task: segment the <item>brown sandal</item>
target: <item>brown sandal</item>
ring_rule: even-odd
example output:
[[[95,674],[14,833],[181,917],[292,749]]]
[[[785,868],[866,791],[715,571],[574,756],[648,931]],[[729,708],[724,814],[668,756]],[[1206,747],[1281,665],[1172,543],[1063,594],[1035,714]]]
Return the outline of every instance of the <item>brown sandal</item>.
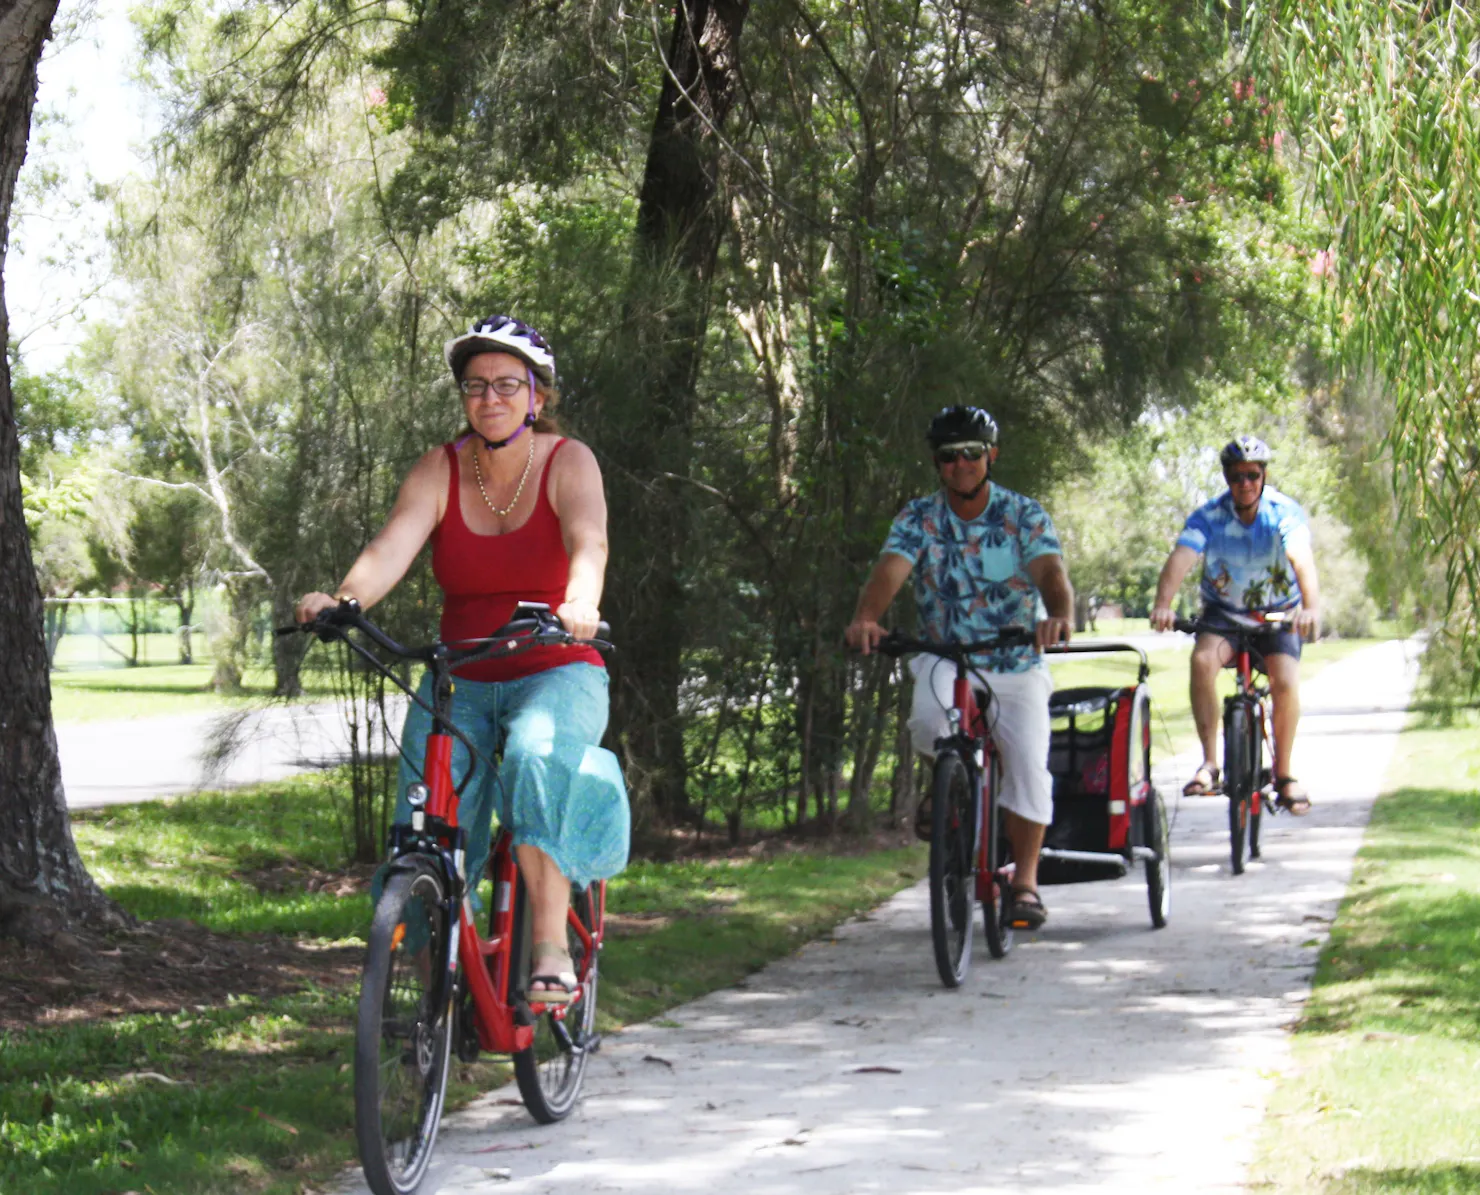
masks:
[[[1219,768],[1206,761],[1195,771],[1193,778],[1182,789],[1184,796],[1209,796],[1216,795],[1222,791]]]
[[[1275,803],[1277,807],[1295,816],[1304,816],[1310,812],[1311,804],[1307,791],[1294,777],[1287,776],[1276,778],[1274,786],[1276,794]]]

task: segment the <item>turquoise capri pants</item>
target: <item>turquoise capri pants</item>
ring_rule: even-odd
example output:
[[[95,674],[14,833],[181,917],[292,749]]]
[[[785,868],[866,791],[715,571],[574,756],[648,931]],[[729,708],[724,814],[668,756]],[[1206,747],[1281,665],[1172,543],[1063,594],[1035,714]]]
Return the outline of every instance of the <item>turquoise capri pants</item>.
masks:
[[[496,773],[480,762],[459,803],[457,823],[468,831],[466,870],[475,891],[489,854],[494,819],[512,831],[515,845],[534,846],[545,852],[577,888],[617,874],[626,866],[630,843],[630,817],[626,789],[616,756],[598,745],[609,721],[609,679],[606,669],[581,661],[501,683],[456,680],[451,721],[491,760],[501,745],[504,757]],[[403,727],[396,823],[409,820],[407,786],[421,777],[426,740],[432,729],[431,714],[413,702]],[[472,758],[465,745],[453,739],[452,774],[455,786],[465,777]],[[431,675],[424,674],[417,695],[430,706],[432,699]]]

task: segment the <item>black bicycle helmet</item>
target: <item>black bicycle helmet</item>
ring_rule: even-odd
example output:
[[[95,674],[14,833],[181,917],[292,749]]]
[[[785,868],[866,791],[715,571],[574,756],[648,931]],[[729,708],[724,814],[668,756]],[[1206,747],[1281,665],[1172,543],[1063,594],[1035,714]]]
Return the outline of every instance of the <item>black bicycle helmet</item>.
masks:
[[[998,427],[992,417],[984,410],[974,406],[956,405],[942,409],[932,418],[927,431],[927,440],[934,449],[949,443],[980,442],[989,446],[996,445],[998,440]]]
[[[1251,435],[1246,434],[1238,437],[1227,444],[1220,453],[1220,461],[1223,469],[1240,462],[1255,463],[1267,466],[1272,458],[1272,451],[1263,441]]]

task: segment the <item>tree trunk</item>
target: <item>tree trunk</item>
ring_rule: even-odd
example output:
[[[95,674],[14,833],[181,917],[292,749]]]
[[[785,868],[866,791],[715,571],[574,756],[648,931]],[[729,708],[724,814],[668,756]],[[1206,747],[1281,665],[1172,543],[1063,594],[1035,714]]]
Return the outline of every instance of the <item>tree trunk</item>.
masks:
[[[43,603],[33,565],[21,501],[19,445],[8,358],[0,361],[0,933],[34,942],[52,943],[69,919],[121,923],[122,916],[88,876],[71,836],[51,711]],[[0,341],[8,341],[8,317],[4,305],[3,262],[16,179],[24,158],[37,86],[36,67],[57,7],[57,0],[20,0],[0,8]]]
[[[709,292],[723,229],[723,209],[717,201],[721,146],[717,138],[739,89],[739,36],[749,8],[748,0],[687,0],[676,8],[665,76],[650,141],[636,224],[636,241],[627,304],[627,350],[621,355],[626,377],[614,380],[603,400],[606,416],[602,443],[612,500],[611,571],[606,602],[622,650],[614,662],[613,731],[621,746],[635,803],[648,807],[661,823],[675,824],[687,815],[687,770],[679,696],[686,618],[683,567],[689,542],[689,494],[675,488],[674,478],[691,474],[696,383],[707,324]]]

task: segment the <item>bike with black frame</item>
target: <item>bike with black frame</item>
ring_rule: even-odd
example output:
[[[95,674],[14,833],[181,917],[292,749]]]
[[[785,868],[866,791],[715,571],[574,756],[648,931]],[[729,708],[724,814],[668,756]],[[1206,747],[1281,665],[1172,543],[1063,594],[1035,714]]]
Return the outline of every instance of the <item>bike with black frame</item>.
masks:
[[[1264,659],[1258,645],[1259,638],[1291,621],[1289,612],[1252,611],[1245,615],[1226,614],[1227,624],[1177,618],[1173,628],[1189,634],[1215,633],[1231,639],[1235,655],[1229,666],[1235,671],[1235,691],[1223,702],[1223,790],[1228,799],[1231,871],[1237,876],[1245,871],[1245,848],[1250,859],[1261,858],[1260,831],[1263,811],[1278,812],[1279,806],[1273,799],[1273,771],[1263,760],[1273,760],[1274,742],[1271,726],[1270,689],[1254,680],[1255,658]]]
[[[457,823],[458,801],[480,763],[497,768],[451,721],[455,668],[478,661],[515,655],[536,646],[586,644],[608,652],[608,628],[602,623],[595,639],[576,639],[544,604],[520,603],[512,621],[487,638],[414,647],[399,645],[365,617],[357,602],[348,598],[308,623],[278,629],[277,634],[313,633],[322,641],[341,641],[433,715],[433,729],[426,744],[422,781],[409,788],[410,820],[392,826],[385,884],[374,911],[364,965],[356,1026],[354,1081],[357,1144],[366,1179],[376,1195],[411,1195],[425,1176],[437,1135],[452,1054],[471,1062],[481,1050],[512,1056],[519,1092],[530,1114],[541,1123],[558,1122],[574,1108],[589,1058],[601,1047],[595,1024],[599,956],[604,936],[605,884],[599,881],[572,893],[566,936],[578,984],[570,1003],[545,1003],[529,991],[532,944],[530,908],[507,826],[501,828],[489,856],[493,895],[486,938],[476,928],[472,895],[481,877],[465,876],[466,829]],[[399,661],[421,662],[432,672],[432,704],[427,706],[380,653]],[[454,738],[471,752],[468,774],[454,783],[451,760]]]

